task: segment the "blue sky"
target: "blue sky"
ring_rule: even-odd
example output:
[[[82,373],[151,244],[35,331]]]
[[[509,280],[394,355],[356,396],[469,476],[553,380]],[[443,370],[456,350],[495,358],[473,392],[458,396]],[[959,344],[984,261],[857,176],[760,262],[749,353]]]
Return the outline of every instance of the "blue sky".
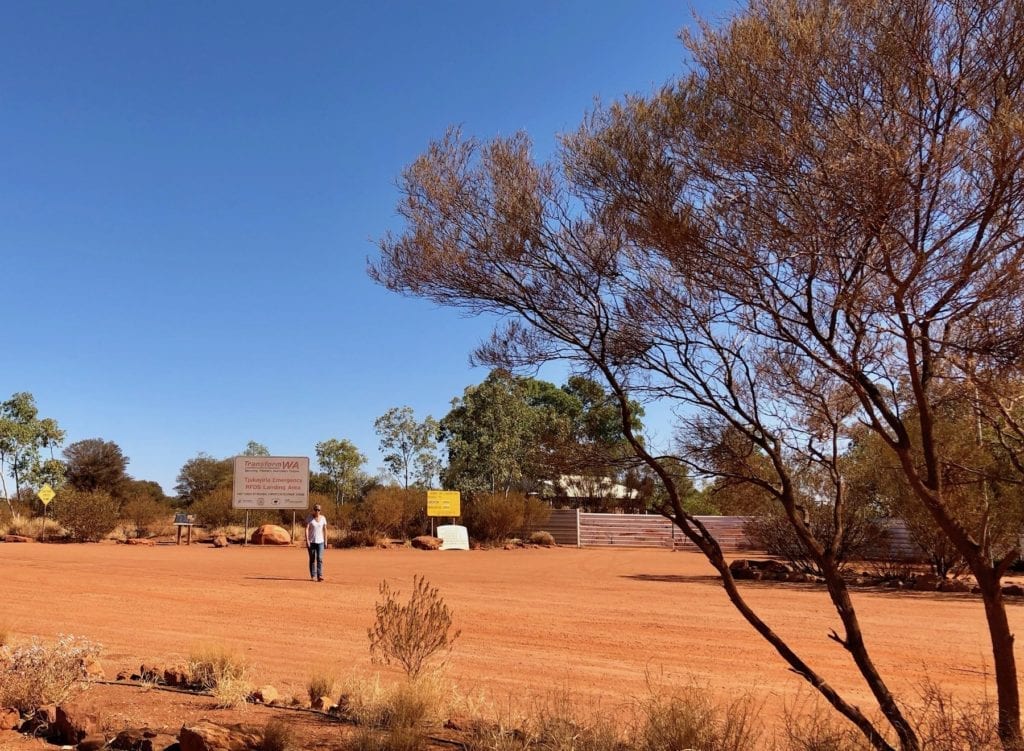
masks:
[[[369,472],[381,465],[372,421],[392,406],[410,405],[418,415],[444,416],[451,399],[487,374],[468,365],[467,355],[488,332],[491,322],[386,292],[366,278],[366,259],[375,253],[374,239],[396,225],[398,173],[452,123],[481,138],[527,130],[541,159],[551,153],[557,133],[572,129],[595,100],[651,90],[682,70],[683,49],[675,34],[697,14],[718,20],[735,6],[726,2],[534,0],[513,3],[465,2],[117,2],[75,3],[28,0],[0,5],[0,295],[4,311],[0,340],[0,400],[19,390],[34,393],[41,415],[58,419],[70,442],[95,437],[116,441],[129,457],[132,476],[158,481],[171,493],[179,467],[200,450],[221,458],[239,453],[250,439],[266,444],[274,454],[311,456],[318,439],[349,437],[370,457]],[[664,439],[669,431],[653,411],[651,427]]]

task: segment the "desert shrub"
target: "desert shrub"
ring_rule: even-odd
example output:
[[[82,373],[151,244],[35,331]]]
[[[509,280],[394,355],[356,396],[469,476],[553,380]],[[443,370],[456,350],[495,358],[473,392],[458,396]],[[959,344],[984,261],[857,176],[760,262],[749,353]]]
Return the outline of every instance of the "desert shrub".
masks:
[[[375,622],[368,632],[371,657],[385,664],[399,663],[409,677],[417,677],[431,659],[451,649],[460,632],[451,633],[452,621],[451,612],[436,588],[431,587],[423,576],[415,576],[413,589],[406,603],[399,602],[397,592],[392,592],[386,580],[381,582],[379,590],[382,600],[375,605]]]
[[[100,655],[101,646],[83,638],[62,634],[53,644],[46,644],[34,639],[27,644],[17,646],[0,653],[0,706],[14,708],[24,712],[30,712],[43,705],[61,703],[86,687],[85,665]]]
[[[127,500],[121,507],[120,518],[127,531],[133,533],[135,537],[149,536],[155,532],[155,527],[162,525],[171,514],[167,505],[156,500],[150,496],[138,495]]]
[[[348,532],[338,535],[334,542],[335,546],[339,548],[374,547],[383,539],[379,533],[367,530],[352,530]]]
[[[550,547],[555,546],[556,543],[553,537],[549,532],[543,531],[536,531],[531,534],[529,538],[530,543],[532,544]]]
[[[294,730],[289,724],[279,719],[271,719],[265,726],[263,732],[263,740],[261,746],[261,751],[289,751],[297,747]]]
[[[218,488],[193,502],[189,510],[194,515],[197,523],[211,528],[225,527],[233,525],[241,525],[245,518],[245,511],[232,509],[232,488]]]
[[[791,523],[781,510],[774,509],[750,518],[743,529],[755,546],[790,563],[799,571],[815,575],[824,575],[799,539]],[[846,516],[836,560],[840,569],[847,567],[850,562],[861,558],[871,551],[876,550],[884,544],[888,534],[883,525],[863,512],[853,509]],[[807,512],[807,524],[818,540],[824,542],[831,539],[835,525],[832,507],[826,504],[811,504]]]
[[[990,700],[983,698],[976,701],[954,700],[952,696],[931,682],[926,682],[921,689],[920,703],[908,712],[920,740],[923,751],[997,751],[1002,748],[997,731],[997,709]]]
[[[307,692],[310,702],[314,702],[321,697],[325,696],[330,697],[334,696],[335,681],[333,677],[320,673],[311,676],[306,685]]]
[[[360,507],[357,520],[359,528],[385,536],[408,538],[424,533],[427,524],[425,491],[414,489],[404,489],[392,486],[372,489],[367,495]]]
[[[632,734],[632,746],[639,751],[672,751],[679,749],[695,748],[704,751],[744,751],[756,747],[760,736],[760,729],[756,720],[758,708],[752,700],[744,695],[725,706],[716,705],[706,691],[696,686],[668,690],[650,690],[648,694],[637,706],[637,715]]]
[[[496,493],[492,494],[477,494],[468,499],[463,514],[464,522],[472,537],[489,542],[501,542],[515,536],[521,531],[533,529],[546,523],[550,516],[550,508],[542,501],[534,497],[528,497],[520,493]]]
[[[202,645],[193,649],[188,660],[188,672],[196,686],[211,692],[219,706],[230,707],[243,705],[253,690],[249,676],[249,666],[246,660],[233,651],[218,645]]]
[[[80,542],[100,540],[116,528],[118,520],[118,504],[109,493],[102,491],[81,491],[67,487],[60,490],[52,503],[55,519],[63,528],[69,539]]]
[[[875,576],[884,581],[906,581],[914,575],[915,571],[915,565],[910,561],[895,559],[884,558],[871,561],[869,565],[870,572]]]

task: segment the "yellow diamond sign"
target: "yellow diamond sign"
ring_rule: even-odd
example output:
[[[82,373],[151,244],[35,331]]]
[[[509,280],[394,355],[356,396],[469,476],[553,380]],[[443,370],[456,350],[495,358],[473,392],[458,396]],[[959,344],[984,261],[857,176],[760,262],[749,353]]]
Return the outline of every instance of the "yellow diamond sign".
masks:
[[[41,500],[44,506],[49,504],[55,496],[55,492],[51,486],[47,483],[42,486],[37,493],[37,497]]]

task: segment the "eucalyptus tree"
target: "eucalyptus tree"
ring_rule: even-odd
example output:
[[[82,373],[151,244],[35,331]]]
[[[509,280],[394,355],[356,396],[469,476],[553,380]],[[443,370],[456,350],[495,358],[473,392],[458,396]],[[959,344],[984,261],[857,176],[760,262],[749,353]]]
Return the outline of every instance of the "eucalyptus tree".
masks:
[[[0,404],[0,481],[6,502],[13,514],[13,508],[6,482],[8,473],[14,481],[14,496],[17,497],[23,482],[37,475],[44,480],[52,479],[57,480],[60,476],[60,466],[54,464],[52,451],[62,443],[65,434],[53,418],[40,418],[33,394],[19,391]],[[49,460],[42,460],[41,449],[49,449],[51,455]]]

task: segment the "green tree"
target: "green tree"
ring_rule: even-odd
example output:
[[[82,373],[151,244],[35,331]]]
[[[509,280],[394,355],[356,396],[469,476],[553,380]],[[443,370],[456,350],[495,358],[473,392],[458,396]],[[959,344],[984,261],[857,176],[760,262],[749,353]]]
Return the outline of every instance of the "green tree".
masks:
[[[233,463],[231,459],[219,460],[201,452],[194,457],[185,462],[178,474],[175,489],[181,502],[187,507],[218,489],[231,488],[233,479]]]
[[[423,422],[417,422],[412,407],[404,406],[400,408],[392,408],[375,420],[374,426],[379,438],[384,463],[389,472],[407,489],[412,485],[428,488],[438,471],[440,462],[437,457],[437,421],[428,415]]]
[[[242,455],[254,457],[257,456],[270,456],[270,450],[264,445],[255,441],[250,440],[247,445]]]
[[[53,418],[39,418],[33,394],[26,392],[19,392],[0,404],[0,480],[5,500],[13,513],[5,478],[9,472],[14,482],[14,494],[18,495],[23,481],[32,478],[34,473],[41,476],[59,477],[59,468],[51,464],[44,464],[41,459],[41,449],[49,449],[51,453],[63,441],[65,433]]]
[[[66,480],[75,489],[86,492],[103,491],[116,499],[122,497],[125,484],[129,480],[126,470],[129,460],[123,453],[121,448],[114,441],[105,441],[99,438],[92,438],[75,442],[66,447],[63,452],[66,460]]]
[[[463,397],[453,400],[451,411],[440,421],[439,434],[446,444],[449,463],[443,473],[443,484],[468,492],[481,491],[505,493],[536,481],[541,453],[540,441],[544,414],[530,405],[525,382],[502,370],[493,370],[481,385],[466,387]]]
[[[367,459],[350,440],[344,439],[332,439],[316,443],[315,450],[318,464],[330,481],[331,491],[334,498],[336,513],[347,497],[351,498],[356,495],[362,478],[360,469]]]

